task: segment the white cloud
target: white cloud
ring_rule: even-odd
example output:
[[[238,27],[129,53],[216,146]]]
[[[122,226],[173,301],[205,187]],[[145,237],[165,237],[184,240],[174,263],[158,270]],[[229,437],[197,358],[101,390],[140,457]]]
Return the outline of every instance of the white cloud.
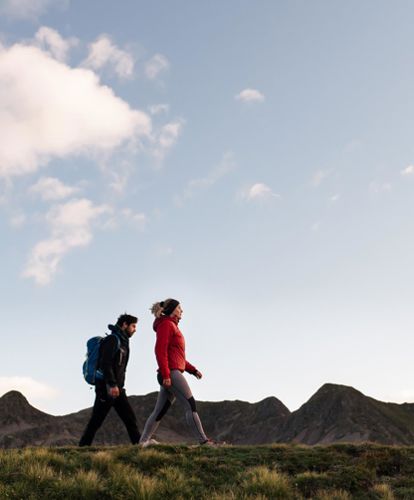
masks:
[[[145,74],[150,80],[157,78],[160,73],[167,70],[170,66],[168,59],[164,55],[160,54],[156,54],[145,64]]]
[[[148,221],[147,215],[141,212],[136,212],[129,208],[118,210],[113,212],[112,217],[107,220],[103,227],[107,229],[113,230],[119,227],[119,226],[127,224],[129,226],[139,230],[140,231],[144,231],[147,225]]]
[[[147,216],[143,213],[135,212],[130,209],[123,209],[121,212],[122,216],[128,221],[132,223],[134,225],[139,229],[143,230],[145,227],[147,223]]]
[[[37,32],[35,36],[35,43],[38,47],[46,52],[49,52],[53,57],[62,62],[66,61],[68,53],[70,49],[78,44],[78,40],[75,38],[65,39],[55,30],[49,27],[43,26]]]
[[[56,178],[50,177],[41,177],[39,181],[30,187],[29,191],[33,193],[38,194],[42,199],[47,201],[54,200],[60,200],[68,197],[78,191],[78,188],[71,187],[66,185]]]
[[[223,156],[221,162],[217,165],[204,177],[196,179],[190,180],[187,184],[182,194],[176,196],[174,200],[177,205],[182,205],[184,201],[193,197],[198,192],[209,188],[226,175],[235,170],[236,166],[233,152],[226,152]]]
[[[134,68],[134,58],[130,53],[117,47],[112,41],[110,37],[106,35],[101,35],[98,39],[89,46],[89,53],[87,58],[82,65],[97,70],[101,69],[106,66],[112,67],[115,73],[121,78],[129,78],[133,76]]]
[[[0,377],[0,396],[10,391],[15,390],[20,392],[29,400],[35,399],[40,400],[48,400],[52,399],[58,395],[58,391],[52,387],[43,383],[37,381],[30,377],[24,376],[16,376],[4,377]]]
[[[161,127],[158,133],[153,137],[154,145],[153,154],[157,160],[162,160],[169,150],[173,147],[182,131],[183,125],[184,124],[183,120],[175,120],[177,121],[170,122]]]
[[[40,285],[45,285],[51,282],[64,255],[74,248],[88,246],[92,239],[92,224],[102,215],[106,213],[110,213],[111,209],[106,205],[95,206],[89,199],[75,199],[53,207],[46,215],[46,220],[51,230],[51,234],[49,238],[38,242],[32,250],[26,267],[23,273],[23,277],[32,278]]]
[[[317,187],[322,183],[322,181],[326,178],[331,174],[331,170],[323,170],[319,169],[321,170],[316,171],[313,176],[311,182],[312,186]]]
[[[9,48],[0,48],[0,129],[2,133],[2,146],[0,150],[0,177],[9,177],[33,172],[53,158],[61,158],[75,154],[86,154],[111,153],[126,141],[133,141],[148,137],[151,132],[151,121],[148,115],[140,111],[131,109],[127,103],[114,95],[113,90],[100,84],[99,79],[92,71],[86,69],[72,68],[54,59],[48,54],[35,47],[16,44]]]
[[[401,175],[406,176],[410,176],[414,174],[414,165],[410,165],[401,171]]]
[[[244,198],[249,201],[268,200],[272,198],[280,198],[280,196],[272,191],[270,187],[265,184],[261,183],[256,183],[249,187],[244,194]]]
[[[110,172],[111,178],[111,182],[110,180],[109,185],[116,193],[121,194],[125,191],[130,174],[130,173],[129,169],[123,169],[122,172],[114,171]]]
[[[169,105],[167,104],[157,104],[149,107],[149,111],[151,115],[156,115],[169,112]]]
[[[337,202],[340,198],[340,195],[339,194],[335,194],[333,195],[329,198],[329,200],[332,204],[333,203]]]
[[[265,100],[265,96],[259,91],[255,89],[252,89],[249,88],[245,89],[235,96],[235,100],[240,100],[244,102],[262,102]]]
[[[49,7],[65,7],[69,4],[69,0],[2,0],[2,4],[0,7],[0,13],[19,19],[30,19],[34,20],[45,13]]]

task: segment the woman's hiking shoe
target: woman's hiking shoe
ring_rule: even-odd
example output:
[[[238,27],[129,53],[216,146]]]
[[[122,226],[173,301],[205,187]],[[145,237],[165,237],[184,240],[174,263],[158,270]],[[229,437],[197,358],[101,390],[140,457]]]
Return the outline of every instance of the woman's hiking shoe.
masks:
[[[211,439],[207,439],[207,440],[201,443],[200,442],[200,446],[211,447],[220,447],[224,445],[226,443],[220,443],[215,441]]]
[[[147,448],[146,447],[159,445],[160,443],[154,439],[150,439],[143,442],[139,443],[139,446],[143,448]]]

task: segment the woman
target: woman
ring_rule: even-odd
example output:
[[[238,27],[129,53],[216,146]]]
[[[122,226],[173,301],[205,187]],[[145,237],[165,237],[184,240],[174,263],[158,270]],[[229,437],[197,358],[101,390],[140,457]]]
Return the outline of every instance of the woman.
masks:
[[[158,443],[151,438],[159,425],[161,420],[177,397],[184,407],[187,422],[199,443],[210,446],[215,444],[205,434],[196,408],[196,404],[190,388],[183,374],[184,370],[193,375],[198,379],[202,379],[202,374],[191,364],[185,359],[185,340],[178,327],[183,311],[178,300],[169,298],[164,301],[156,303],[152,306],[151,311],[155,317],[153,328],[156,333],[155,353],[158,365],[158,371],[157,378],[160,385],[160,390],[155,408],[146,423],[139,443],[144,447]]]

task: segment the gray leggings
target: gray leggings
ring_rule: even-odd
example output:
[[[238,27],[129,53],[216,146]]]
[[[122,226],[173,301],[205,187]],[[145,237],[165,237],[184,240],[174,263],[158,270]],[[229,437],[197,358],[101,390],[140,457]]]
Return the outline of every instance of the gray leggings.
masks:
[[[172,370],[170,376],[172,384],[168,389],[161,385],[156,405],[152,413],[149,417],[146,423],[141,437],[140,442],[144,442],[150,439],[158,427],[162,418],[167,412],[171,405],[178,399],[185,409],[186,420],[197,440],[202,443],[208,439],[205,434],[198,414],[196,408],[196,404],[191,392],[191,390],[183,374],[178,370]],[[160,382],[160,377],[157,378]]]

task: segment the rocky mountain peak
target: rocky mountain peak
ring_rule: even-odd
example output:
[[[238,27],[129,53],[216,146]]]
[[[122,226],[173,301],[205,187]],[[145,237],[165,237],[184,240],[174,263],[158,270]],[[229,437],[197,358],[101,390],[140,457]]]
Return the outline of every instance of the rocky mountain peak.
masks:
[[[0,423],[5,423],[27,421],[37,420],[49,417],[50,416],[31,406],[25,396],[18,391],[12,390],[3,395],[0,399]]]
[[[27,406],[31,406],[23,394],[16,390],[11,390],[0,397],[0,406],[3,408],[9,407],[12,408],[18,408]]]

